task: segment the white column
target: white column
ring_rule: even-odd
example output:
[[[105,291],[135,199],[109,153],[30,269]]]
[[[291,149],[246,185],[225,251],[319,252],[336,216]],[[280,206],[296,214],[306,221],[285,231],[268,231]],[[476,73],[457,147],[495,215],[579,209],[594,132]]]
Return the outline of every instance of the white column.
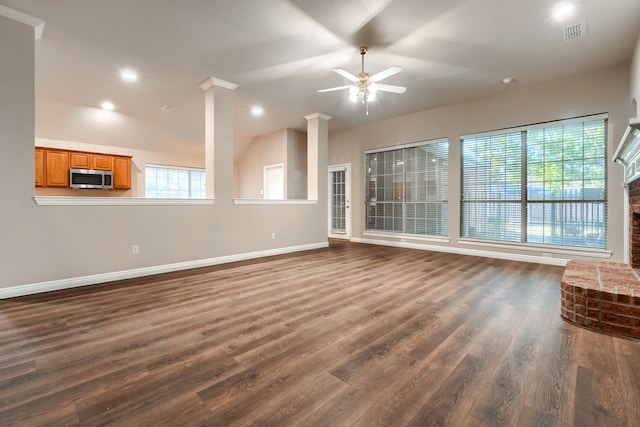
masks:
[[[332,117],[319,113],[316,113],[305,116],[307,123],[307,196],[308,200],[319,200],[319,194],[326,195],[327,185],[327,181],[326,177],[328,164],[328,121]],[[326,199],[323,195],[322,201]]]
[[[233,92],[239,85],[215,78],[210,77],[201,84],[201,88],[205,91],[205,156],[206,178],[206,198],[230,201],[233,196],[234,170],[233,172],[234,157],[233,110]]]

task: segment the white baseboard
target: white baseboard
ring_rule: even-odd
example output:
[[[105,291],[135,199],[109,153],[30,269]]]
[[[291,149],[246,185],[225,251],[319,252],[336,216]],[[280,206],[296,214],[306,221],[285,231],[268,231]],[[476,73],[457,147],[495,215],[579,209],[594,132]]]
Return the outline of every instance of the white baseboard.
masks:
[[[464,248],[418,243],[403,242],[387,240],[362,238],[352,238],[351,241],[359,243],[364,243],[405,248],[434,251],[491,258],[492,258],[552,265],[561,266],[566,266],[568,259],[552,258],[548,258],[539,256],[516,254],[501,252],[480,250]]]
[[[151,275],[185,270],[222,264],[239,261],[303,251],[328,247],[328,241],[310,244],[280,248],[199,260],[134,269],[65,279],[0,288],[0,299],[4,299],[83,286],[91,285]]]

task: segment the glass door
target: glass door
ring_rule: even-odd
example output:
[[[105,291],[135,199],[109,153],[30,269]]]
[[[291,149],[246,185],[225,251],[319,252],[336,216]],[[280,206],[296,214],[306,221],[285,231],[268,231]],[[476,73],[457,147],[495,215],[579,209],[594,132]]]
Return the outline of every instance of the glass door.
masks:
[[[350,182],[350,164],[344,165],[329,166],[329,192],[328,190],[329,198],[329,213],[328,236],[332,238],[346,239],[349,240],[351,236]]]

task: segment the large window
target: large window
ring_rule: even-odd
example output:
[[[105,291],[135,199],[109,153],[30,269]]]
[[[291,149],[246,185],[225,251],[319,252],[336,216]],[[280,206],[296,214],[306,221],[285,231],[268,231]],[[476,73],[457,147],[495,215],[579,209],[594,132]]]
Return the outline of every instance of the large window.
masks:
[[[373,230],[409,234],[443,236],[448,235],[448,141],[436,141],[436,142],[415,144],[392,149],[370,151],[365,154],[367,193],[366,198],[366,230]]]
[[[606,167],[607,115],[601,115],[478,135],[462,137],[462,188],[461,237],[524,243],[595,248],[606,248],[606,218],[607,214]]]
[[[184,168],[152,165],[146,165],[145,170],[145,198],[163,198],[204,199],[206,196],[205,183],[205,169]]]

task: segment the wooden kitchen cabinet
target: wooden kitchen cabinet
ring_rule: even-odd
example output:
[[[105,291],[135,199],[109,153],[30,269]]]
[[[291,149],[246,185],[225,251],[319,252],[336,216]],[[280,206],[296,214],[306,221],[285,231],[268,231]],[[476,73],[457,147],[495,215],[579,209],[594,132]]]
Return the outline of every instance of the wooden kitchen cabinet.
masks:
[[[131,190],[131,156],[114,155],[41,147],[35,147],[35,187],[69,187],[69,169],[87,169],[113,171],[113,188],[120,190]]]
[[[70,152],[70,168],[83,169],[104,170],[109,171],[113,170],[113,156],[101,154],[80,152]]]
[[[47,149],[45,152],[45,185],[48,187],[69,187],[69,155],[68,151]]]
[[[35,187],[41,187],[45,185],[45,155],[44,150],[40,148],[35,148]]]
[[[78,152],[70,152],[69,155],[70,168],[81,169],[91,169],[92,155],[88,153]]]
[[[106,170],[111,171],[114,167],[114,156],[99,154],[92,154],[91,169],[100,170]]]
[[[131,188],[131,158],[122,156],[113,156],[113,185],[114,189],[125,189],[127,190]]]

